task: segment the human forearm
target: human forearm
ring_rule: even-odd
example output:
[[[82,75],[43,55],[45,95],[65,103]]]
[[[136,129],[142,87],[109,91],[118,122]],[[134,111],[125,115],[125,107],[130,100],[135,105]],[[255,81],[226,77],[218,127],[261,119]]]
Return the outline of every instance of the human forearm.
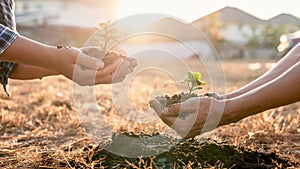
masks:
[[[23,64],[28,65],[36,66],[46,68],[50,70],[54,70],[56,71],[60,70],[58,61],[58,57],[64,56],[63,55],[63,51],[67,56],[67,52],[65,49],[64,51],[56,49],[55,47],[48,46],[21,36],[18,36],[18,37],[8,49],[1,55],[0,56],[1,60],[9,61]]]
[[[38,77],[41,75],[53,75],[48,70],[58,75],[62,75],[75,82],[82,86],[108,83],[112,83],[114,75],[119,67],[122,72],[117,74],[119,75],[118,81],[123,80],[127,74],[132,72],[137,63],[135,59],[128,60],[125,62],[123,58],[119,58],[112,63],[105,66],[103,61],[94,57],[89,56],[82,52],[80,49],[72,47],[70,48],[59,48],[52,46],[48,46],[21,36],[17,36],[19,37],[0,55],[0,60],[8,61],[13,62],[20,64],[44,68],[42,74],[34,74],[33,78],[34,77]],[[27,78],[24,74],[18,78]],[[119,55],[116,53],[111,53],[111,55]],[[123,64],[121,63],[126,62]]]
[[[46,69],[39,67],[28,65],[21,64],[17,64],[11,74],[9,78],[14,79],[23,80],[40,79],[47,76],[58,75],[58,73],[54,71],[47,69]]]
[[[231,99],[227,100],[226,107],[227,107],[227,111],[229,115],[233,116],[231,122],[234,122],[244,118],[258,113],[266,110],[296,102],[300,100],[300,89],[298,84],[300,83],[300,62],[297,62],[296,64],[282,74],[273,80],[257,88],[238,97]]]
[[[72,80],[74,78],[73,75],[76,67],[80,69],[82,68],[81,66],[85,67],[87,71],[81,72],[91,76],[90,72],[96,73],[94,72],[98,69],[101,69],[105,66],[101,60],[85,55],[79,49],[75,48],[64,48],[58,49],[57,47],[45,45],[40,43],[21,36],[17,36],[19,37],[5,50],[5,52],[0,55],[0,59],[6,61],[14,62],[20,64],[29,65],[39,67],[50,70],[66,77]]]
[[[241,95],[258,87],[270,81],[271,81],[279,76],[284,72],[291,67],[300,60],[300,46],[298,45],[289,53],[283,58],[271,69],[263,75],[261,76],[257,79],[249,83],[245,86],[240,89],[224,95],[227,99],[230,99]]]
[[[163,122],[174,129],[179,135],[186,138],[193,137],[204,132],[210,131],[216,127],[236,122],[242,119],[266,110],[300,101],[300,89],[298,84],[300,83],[300,60],[283,73],[269,82],[262,85],[237,97],[230,99],[219,100],[208,97],[191,98],[181,103],[170,106],[166,108],[157,100],[152,100],[150,104],[153,108],[160,116]],[[178,118],[182,112],[189,115],[184,118]]]

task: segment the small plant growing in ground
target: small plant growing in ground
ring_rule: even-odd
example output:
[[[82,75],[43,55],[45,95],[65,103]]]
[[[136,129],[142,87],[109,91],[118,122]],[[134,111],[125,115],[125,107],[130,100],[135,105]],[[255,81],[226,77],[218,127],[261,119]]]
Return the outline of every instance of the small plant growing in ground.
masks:
[[[186,83],[188,87],[189,91],[189,95],[193,92],[197,90],[201,90],[202,89],[202,85],[206,85],[206,82],[204,81],[202,81],[202,76],[200,72],[188,72],[186,76],[185,75],[183,83]]]

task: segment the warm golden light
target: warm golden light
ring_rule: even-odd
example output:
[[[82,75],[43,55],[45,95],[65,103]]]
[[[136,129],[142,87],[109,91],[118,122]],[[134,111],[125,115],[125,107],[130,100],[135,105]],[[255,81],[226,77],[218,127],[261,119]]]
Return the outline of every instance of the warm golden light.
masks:
[[[281,13],[287,13],[292,14],[296,16],[300,16],[300,13],[297,5],[292,4],[297,4],[298,0],[286,0],[284,3],[280,1],[273,1],[271,4],[269,1],[253,0],[232,0],[228,1],[210,0],[191,0],[187,1],[179,0],[118,0],[117,18],[121,18],[132,15],[144,13],[160,13],[174,16],[187,21],[190,22],[222,8],[229,6],[238,8],[247,12],[262,19],[269,19]],[[268,9],[264,8],[259,9],[257,6],[268,6]]]
[[[288,39],[286,35],[282,35],[280,38],[280,42],[283,43],[287,41]]]

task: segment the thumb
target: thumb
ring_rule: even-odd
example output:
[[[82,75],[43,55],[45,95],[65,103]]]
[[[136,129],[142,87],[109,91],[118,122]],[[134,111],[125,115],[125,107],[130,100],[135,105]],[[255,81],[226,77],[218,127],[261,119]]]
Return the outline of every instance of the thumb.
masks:
[[[158,100],[154,99],[150,101],[150,107],[153,108],[156,113],[157,113],[160,117],[163,112],[164,108],[163,106]]]
[[[180,114],[182,106],[182,104],[178,103],[180,104],[175,104],[168,107],[166,112],[165,110],[163,113],[164,116],[178,116]]]
[[[172,105],[168,107],[168,111],[165,111],[163,114],[163,115],[168,116],[177,116],[181,113],[183,112],[186,113],[192,113],[198,110],[198,107],[200,103],[199,99],[195,98],[191,98],[181,103],[179,103]]]
[[[104,68],[104,63],[103,61],[93,57],[87,55],[81,52],[79,52],[76,63],[80,65],[84,66],[90,69],[94,69],[95,70]]]

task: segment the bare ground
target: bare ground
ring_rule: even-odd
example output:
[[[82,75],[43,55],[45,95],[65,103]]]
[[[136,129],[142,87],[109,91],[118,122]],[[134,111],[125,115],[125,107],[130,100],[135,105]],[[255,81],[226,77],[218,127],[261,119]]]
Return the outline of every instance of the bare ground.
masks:
[[[140,163],[133,163],[127,158],[120,158],[124,161],[109,161],[111,154],[100,151],[98,145],[88,137],[78,120],[73,102],[72,83],[63,77],[52,77],[41,80],[25,81],[10,80],[10,88],[11,98],[7,97],[3,91],[0,95],[0,168],[104,168],[110,164],[115,167],[140,168],[153,168],[157,167],[151,159],[139,159]],[[275,153],[278,157],[289,161],[292,169],[299,167],[300,159],[300,113],[299,102],[290,105],[261,113],[247,118],[236,123],[217,128],[205,137],[218,144],[232,146],[237,149],[242,148],[250,152],[266,154]],[[115,133],[125,132],[142,133],[161,133],[169,128],[157,118],[146,123],[137,123],[127,120],[115,110],[112,99],[110,85],[98,85],[96,89],[96,96],[98,104],[103,108],[101,113],[107,117],[107,123]],[[166,89],[166,93],[178,92],[178,87],[171,82],[162,80],[164,75],[155,75],[146,72],[143,76],[139,76],[132,82],[129,94],[132,104],[140,111],[148,109],[149,88],[153,87]],[[226,73],[227,91],[233,91],[265,72],[269,66],[269,62],[261,61],[261,69],[251,70],[255,64],[251,64],[247,61],[233,61],[223,61],[224,72]],[[170,166],[176,168],[195,168],[193,163],[182,162],[180,166]],[[214,166],[196,164],[199,167],[223,168],[222,161],[218,161]],[[103,125],[103,140],[113,135],[107,131]],[[194,145],[198,143],[186,141],[184,145]],[[93,158],[98,151],[104,155]],[[287,167],[279,164],[274,166],[281,168]],[[140,113],[139,117],[147,116],[147,114]],[[196,151],[182,149],[183,152]],[[209,84],[205,91],[210,91]]]

